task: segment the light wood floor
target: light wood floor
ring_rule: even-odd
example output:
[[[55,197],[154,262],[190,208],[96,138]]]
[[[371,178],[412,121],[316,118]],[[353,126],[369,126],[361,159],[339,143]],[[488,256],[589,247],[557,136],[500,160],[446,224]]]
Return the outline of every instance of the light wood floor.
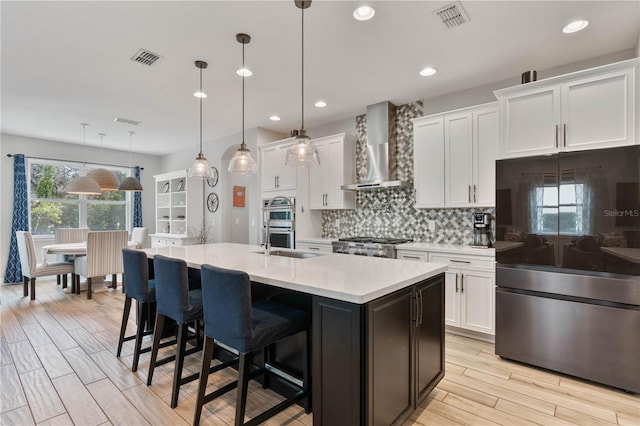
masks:
[[[85,296],[65,295],[53,280],[39,280],[37,286],[37,300],[32,302],[22,296],[22,286],[0,286],[1,321],[0,352],[1,368],[0,425],[49,424],[53,425],[146,424],[180,425],[191,424],[195,400],[196,381],[182,387],[178,407],[173,411],[169,406],[173,363],[157,368],[152,386],[145,385],[149,354],[143,354],[137,374],[130,371],[132,342],[127,342],[121,359],[115,357],[124,296],[119,292],[97,291],[91,301]],[[532,424],[549,425],[640,425],[640,398],[620,391],[500,359],[494,353],[494,345],[448,334],[446,340],[446,376],[406,424],[420,425],[528,425]],[[202,424],[224,425],[233,423],[235,391],[209,404],[203,410]],[[269,425],[312,425],[312,418],[296,405],[269,421]],[[278,396],[252,384],[246,415],[253,416],[262,404],[278,400]],[[192,355],[186,363],[186,371],[197,371],[199,355]],[[211,387],[220,384],[210,379]],[[130,320],[129,327],[133,332],[134,323]],[[230,380],[231,374],[219,380]]]

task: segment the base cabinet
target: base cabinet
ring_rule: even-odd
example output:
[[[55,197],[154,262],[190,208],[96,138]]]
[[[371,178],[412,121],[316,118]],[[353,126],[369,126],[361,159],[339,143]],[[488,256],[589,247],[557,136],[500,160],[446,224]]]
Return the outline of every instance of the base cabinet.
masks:
[[[314,362],[313,381],[313,403],[314,425],[383,425],[402,424],[444,376],[444,274],[436,276],[363,305],[355,304],[314,296],[313,307],[313,357],[320,362]]]
[[[432,262],[449,263],[449,268],[445,275],[445,321],[448,325],[492,335],[495,335],[495,323],[494,319],[495,305],[495,272],[491,269],[484,270],[476,267],[475,263],[486,263],[488,267],[493,265],[490,261],[478,260],[470,260],[466,258],[435,254],[430,254],[429,260]]]

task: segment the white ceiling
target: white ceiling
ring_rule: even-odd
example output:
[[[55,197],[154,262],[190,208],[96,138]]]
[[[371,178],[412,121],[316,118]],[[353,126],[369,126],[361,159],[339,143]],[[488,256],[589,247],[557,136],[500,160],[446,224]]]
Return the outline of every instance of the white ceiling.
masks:
[[[204,102],[204,142],[241,131],[241,78],[234,72],[242,65],[241,46],[235,39],[236,32],[247,32],[253,39],[246,49],[246,64],[255,74],[246,80],[246,128],[262,127],[288,134],[291,129],[299,128],[301,112],[300,13],[292,1],[42,1],[1,1],[1,132],[65,142],[82,144],[81,122],[88,122],[87,144],[100,145],[99,133],[106,133],[104,148],[129,149],[128,130],[136,130],[132,150],[163,155],[198,145],[198,100],[191,94],[198,89],[199,77],[193,61],[206,60],[210,66],[203,72],[204,90],[209,96]],[[461,1],[471,22],[449,30],[431,12],[451,2],[440,1],[341,1],[315,0],[305,14],[305,127],[309,128],[366,112],[366,105],[389,100],[399,105],[518,76],[528,69],[540,70],[635,47],[639,39],[640,1]],[[164,57],[152,68],[128,60],[142,47]],[[352,19],[353,8],[365,2],[374,6],[377,14],[371,21],[361,22]],[[582,32],[565,36],[560,29],[575,18],[589,19],[590,25]],[[417,72],[426,65],[436,66],[439,72],[435,77],[420,77]],[[112,122],[118,116],[143,122],[138,127]],[[312,105],[320,98],[330,104],[322,110]],[[268,119],[274,113],[283,118],[277,123]]]

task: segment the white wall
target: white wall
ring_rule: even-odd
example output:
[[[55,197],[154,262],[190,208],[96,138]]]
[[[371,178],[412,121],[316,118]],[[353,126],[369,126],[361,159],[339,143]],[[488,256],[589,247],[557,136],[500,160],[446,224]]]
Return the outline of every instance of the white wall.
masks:
[[[145,154],[131,154],[127,151],[119,151],[75,144],[70,144],[6,134],[0,134],[0,192],[3,196],[0,208],[0,269],[4,278],[9,247],[11,231],[13,196],[13,168],[14,160],[5,155],[10,154],[23,154],[28,157],[49,158],[70,161],[84,161],[97,158],[100,163],[128,166],[131,162],[144,168],[141,172],[141,183],[144,189],[142,193],[143,217],[143,224],[149,228],[150,233],[154,231],[155,215],[154,175],[161,172],[161,157]]]
[[[258,180],[260,174],[240,175],[232,174],[227,172],[228,163],[231,157],[239,147],[242,140],[241,132],[213,140],[203,141],[203,152],[210,165],[216,167],[219,172],[219,183],[213,188],[205,186],[205,196],[214,191],[219,197],[219,208],[217,212],[211,213],[205,210],[205,222],[208,229],[210,242],[239,242],[253,244],[257,244],[259,240],[260,222],[260,198]],[[194,146],[162,157],[161,164],[162,172],[168,172],[188,168],[193,162],[198,152],[198,146]],[[245,130],[245,142],[258,162],[258,144],[264,143],[284,138],[284,135],[261,128]],[[233,208],[233,185],[246,186],[246,208]]]
[[[635,57],[640,57],[640,32],[639,30],[638,38],[635,50]]]

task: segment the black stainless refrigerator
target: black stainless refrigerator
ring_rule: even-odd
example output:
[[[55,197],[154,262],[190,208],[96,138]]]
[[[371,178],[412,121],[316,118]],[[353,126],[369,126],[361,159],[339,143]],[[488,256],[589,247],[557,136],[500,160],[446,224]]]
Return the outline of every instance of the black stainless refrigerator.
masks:
[[[640,146],[631,146],[497,161],[496,168],[496,325],[495,351],[501,357],[518,361],[634,392],[640,392]]]

